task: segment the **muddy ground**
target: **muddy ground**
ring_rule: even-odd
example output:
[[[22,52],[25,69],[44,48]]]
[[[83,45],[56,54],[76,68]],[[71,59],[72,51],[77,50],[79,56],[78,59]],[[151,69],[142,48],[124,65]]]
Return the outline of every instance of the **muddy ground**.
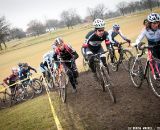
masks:
[[[146,82],[145,81],[141,88],[134,88],[134,87],[131,81],[128,73],[121,67],[118,72],[111,72],[111,76],[114,81],[115,86],[114,87],[117,102],[116,104],[112,103],[109,96],[107,92],[103,92],[101,87],[94,78],[92,73],[90,72],[81,73],[79,79],[78,91],[74,95],[69,87],[68,92],[67,103],[65,104],[61,103],[59,108],[56,108],[59,116],[61,120],[62,125],[65,130],[74,130],[78,129],[93,130],[127,130],[131,127],[154,127],[160,126],[160,100],[155,96]],[[53,100],[54,103],[54,99]]]

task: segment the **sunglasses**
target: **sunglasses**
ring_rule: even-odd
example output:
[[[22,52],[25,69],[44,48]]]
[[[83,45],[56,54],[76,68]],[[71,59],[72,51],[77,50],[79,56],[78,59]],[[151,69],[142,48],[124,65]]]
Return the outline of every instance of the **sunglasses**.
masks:
[[[152,22],[152,24],[158,24],[160,22]]]
[[[99,29],[96,31],[100,32],[104,31],[104,29]]]

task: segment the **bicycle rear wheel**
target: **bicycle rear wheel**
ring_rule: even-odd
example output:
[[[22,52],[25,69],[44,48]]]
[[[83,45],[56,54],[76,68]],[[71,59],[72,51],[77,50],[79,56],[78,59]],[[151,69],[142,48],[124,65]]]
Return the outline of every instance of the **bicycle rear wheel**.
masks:
[[[116,100],[113,88],[113,84],[107,70],[105,66],[102,66],[102,77],[104,84],[104,88],[108,88],[107,89],[109,93],[109,95],[113,103],[116,103]]]
[[[152,74],[152,72],[150,68],[149,70],[149,82],[152,90],[155,95],[156,96],[160,98],[160,78],[156,78],[156,76]]]
[[[0,92],[0,109],[3,109],[11,106],[12,104],[12,99],[10,94],[4,92]]]
[[[129,61],[130,63],[130,58],[134,56],[133,55],[129,50],[123,50],[123,56],[122,63],[123,65],[125,70],[129,72],[130,68],[130,64]]]
[[[131,67],[130,70],[129,74],[130,72],[130,77],[132,82],[134,86],[134,87],[138,88],[141,87],[142,84],[144,79],[143,69],[142,64],[140,60],[136,60],[136,58],[135,57],[131,57],[129,62]]]

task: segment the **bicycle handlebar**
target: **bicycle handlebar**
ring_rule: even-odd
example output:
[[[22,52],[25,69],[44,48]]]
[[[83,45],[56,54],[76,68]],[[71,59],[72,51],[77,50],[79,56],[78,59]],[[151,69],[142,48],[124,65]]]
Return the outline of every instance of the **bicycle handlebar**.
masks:
[[[97,56],[101,56],[99,55],[104,54],[109,51],[105,51],[100,53],[94,54],[92,55],[95,56],[96,57]]]

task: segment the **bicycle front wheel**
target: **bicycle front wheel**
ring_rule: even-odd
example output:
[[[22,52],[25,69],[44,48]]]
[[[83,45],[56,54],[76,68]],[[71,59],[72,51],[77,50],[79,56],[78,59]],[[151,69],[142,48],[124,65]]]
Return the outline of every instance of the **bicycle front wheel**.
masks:
[[[116,103],[116,100],[113,88],[113,84],[107,70],[105,66],[102,66],[102,77],[104,84],[104,88],[108,88],[107,89],[109,93],[109,95],[113,103]]]
[[[34,89],[30,84],[26,84],[24,87],[24,92],[25,92],[24,96],[25,94],[24,98],[27,99],[32,99],[34,97],[35,93],[34,94]]]
[[[98,81],[102,87],[103,93],[105,91],[105,87],[104,82],[102,78],[102,71],[100,69],[99,63],[98,65],[97,63],[95,68],[96,70],[96,77]]]
[[[41,82],[39,82],[41,81],[35,78],[34,80],[33,78],[32,86],[34,90],[35,94],[39,94],[42,93],[43,89],[43,86]]]
[[[60,80],[59,83],[60,81],[59,85],[60,89],[59,87],[60,90],[59,93],[63,103],[67,102],[66,101],[67,95],[67,84],[68,80],[66,76],[65,72],[62,71],[60,76]]]
[[[130,63],[130,58],[134,56],[133,55],[129,50],[123,50],[123,56],[122,63],[124,67],[125,70],[128,71],[130,70],[130,64],[129,61]]]
[[[150,68],[149,70],[149,82],[152,90],[155,95],[156,96],[160,98],[160,78],[156,78],[156,75],[152,74],[152,72]],[[159,76],[158,75],[158,77],[159,77]]]
[[[12,104],[12,99],[10,94],[4,92],[0,92],[0,109],[2,109],[10,107]]]
[[[131,67],[130,70],[129,74],[130,72],[130,77],[133,84],[136,88],[142,87],[141,86],[143,82],[144,77],[142,64],[140,60],[138,60],[134,57],[130,58],[130,62],[129,60],[130,64]]]

